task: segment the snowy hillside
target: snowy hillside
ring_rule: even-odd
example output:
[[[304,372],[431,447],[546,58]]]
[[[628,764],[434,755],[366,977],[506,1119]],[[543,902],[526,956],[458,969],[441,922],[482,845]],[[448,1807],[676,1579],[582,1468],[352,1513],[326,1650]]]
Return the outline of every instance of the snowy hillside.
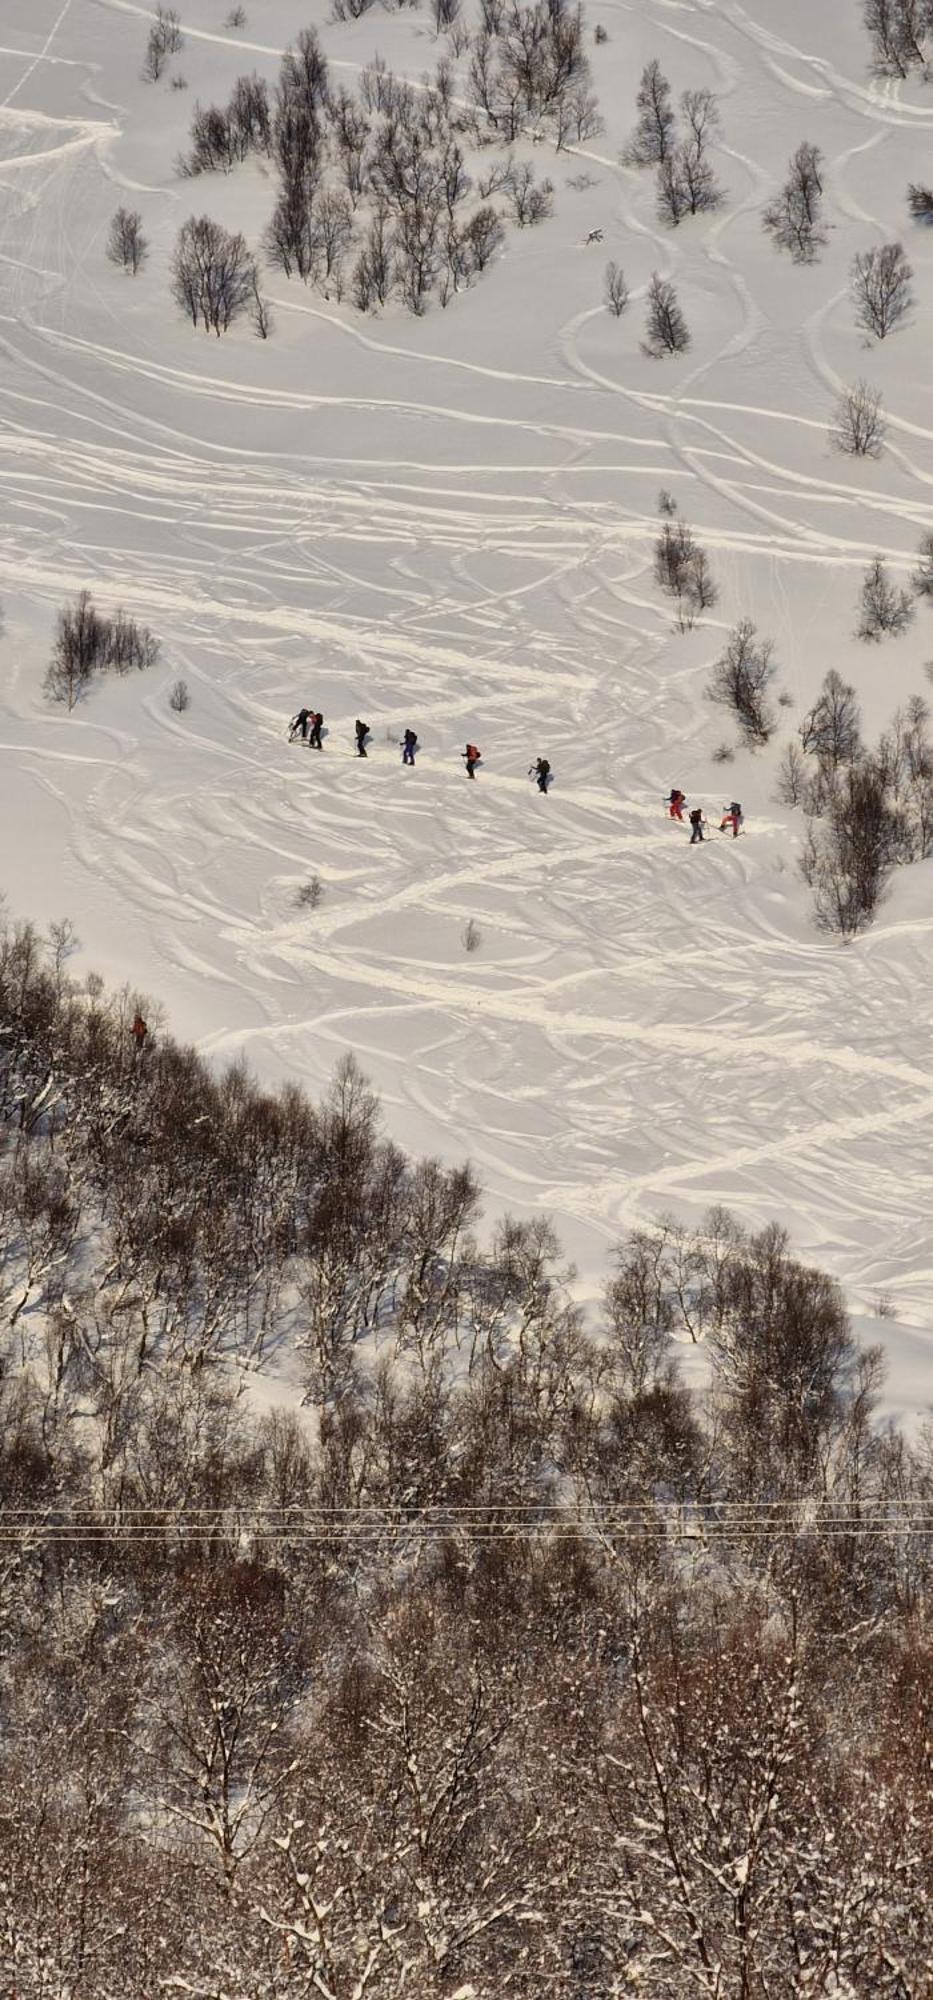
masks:
[[[273,334],[195,332],[170,298],[168,264],[187,216],[210,214],[260,247],[277,192],[268,160],[189,180],[176,172],[196,103],[224,102],[244,72],[275,81],[283,48],[314,21],[335,78],[352,86],[374,54],[416,82],[449,50],[424,8],[336,23],[323,0],[248,0],[245,26],[224,26],[225,0],[186,0],[182,48],[156,83],[141,76],[151,10],[120,0],[4,0],[0,38],[0,757],[0,886],[15,914],[75,921],[86,967],[160,996],[174,1031],[224,1060],[242,1053],[261,1079],[322,1085],[348,1047],[380,1089],[390,1134],[411,1150],[474,1160],[491,1212],[548,1210],[591,1290],[622,1227],[667,1209],[692,1220],[720,1201],[746,1223],[786,1222],[796,1251],[834,1274],[892,1358],[891,1407],[924,1408],[933,1382],[931,860],[900,870],[872,928],[848,946],[818,932],[798,865],[805,823],[775,800],[776,767],[830,666],[855,685],[872,742],[910,696],[927,693],[933,614],[922,602],[907,633],[870,646],[855,637],[862,572],[877,553],[904,584],[933,517],[933,233],[907,216],[907,183],[933,176],[933,98],[920,82],[872,81],[858,0],[594,0],[586,36],[604,130],[562,151],[521,138],[513,150],[554,182],[554,216],[525,230],[508,223],[503,250],[473,286],[416,318],[395,300],[372,316],[264,265]],[[621,165],[642,67],[656,56],[673,88],[715,91],[721,117],[711,153],[725,203],[672,229],[658,219],[654,173]],[[159,665],[146,674],[98,681],[71,715],[42,694],[57,609],[80,588],[143,617],[163,642]],[[773,641],[785,705],[769,748],[714,761],[736,725],[705,697],[712,663],[742,616]],[[762,232],[761,215],[802,139],[823,150],[827,244],[814,264],[796,265]],[[720,599],[682,634],[652,574],[660,489],[667,489],[708,552]],[[904,326],[868,349],[847,285],[855,253],[900,239],[914,268],[915,307]],[[890,430],[880,459],[839,456],[826,431],[840,387],[864,375],[882,392]],[[688,352],[658,361],[643,354],[644,292],[654,270],[673,280],[692,336]],[[676,784],[717,823],[724,799],[743,800],[748,837],[692,847],[661,805]],[[152,250],[135,279],[106,260],[107,229],[118,203],[139,210]],[[303,702],[325,713],[322,755],[286,742],[287,720]],[[602,303],[606,260],[622,265],[632,298],[619,319]],[[417,768],[402,770],[397,740],[410,724],[421,738]],[[484,751],[476,784],[467,783],[459,753],[469,739]],[[540,754],[555,774],[545,799],[525,775]],[[372,726],[368,761],[353,754],[356,716]],[[318,908],[296,902],[313,875],[324,885]],[[489,146],[466,160],[475,175],[501,156]],[[179,676],[192,695],[184,713],[168,705]],[[898,1319],[870,1317],[886,1293]]]

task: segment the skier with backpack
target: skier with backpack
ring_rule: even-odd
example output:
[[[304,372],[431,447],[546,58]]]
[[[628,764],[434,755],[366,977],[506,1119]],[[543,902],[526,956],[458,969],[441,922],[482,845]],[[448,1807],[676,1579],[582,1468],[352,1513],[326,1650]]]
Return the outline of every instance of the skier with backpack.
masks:
[[[704,818],[702,809],[698,807],[690,811],[689,820],[691,827],[691,835],[690,844],[702,843],[704,839],[703,827],[707,823]]]
[[[719,830],[724,831],[731,825],[733,838],[737,838],[743,824],[744,816],[741,804],[733,800],[727,808],[723,807],[723,815]]]
[[[529,769],[528,775],[535,777],[539,792],[546,795],[547,793],[551,769],[549,762],[546,758],[539,757]]]
[[[309,747],[313,747],[320,751],[323,747],[321,734],[324,718],[322,713],[316,712],[311,715],[311,727],[308,741]]]
[[[358,757],[367,758],[366,739],[369,734],[369,724],[357,719],[354,724],[357,753]]]
[[[403,752],[402,757],[403,764],[414,767],[416,750],[418,746],[418,739],[417,734],[413,729],[407,728],[400,743]]]
[[[300,733],[302,740],[307,741],[308,725],[312,712],[306,707],[302,707],[289,725],[289,740],[293,741],[296,735]]]
[[[468,742],[462,756],[465,762],[467,775],[472,781],[475,777],[475,769],[481,758],[481,753],[477,746]]]
[[[683,808],[686,803],[686,795],[679,789],[673,788],[670,793],[668,802],[670,818],[683,823]]]

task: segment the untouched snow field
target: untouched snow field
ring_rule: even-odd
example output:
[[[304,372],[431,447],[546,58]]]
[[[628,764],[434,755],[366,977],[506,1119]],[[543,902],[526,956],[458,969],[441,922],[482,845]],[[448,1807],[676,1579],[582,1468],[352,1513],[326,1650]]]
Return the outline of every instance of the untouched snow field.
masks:
[[[590,1293],[622,1228],[668,1209],[691,1220],[719,1201],[751,1225],[785,1222],[797,1250],[840,1277],[863,1334],[889,1349],[891,1409],[925,1409],[933,1380],[932,861],[901,872],[871,932],[848,948],[817,934],[797,868],[803,822],[774,803],[775,765],[831,664],[857,684],[869,739],[926,680],[933,616],[922,604],[907,636],[869,647],[853,638],[861,573],[876,551],[902,582],[933,516],[933,234],[907,220],[906,183],[933,178],[933,92],[871,82],[859,0],[596,0],[587,14],[610,38],[589,48],[605,132],[570,153],[519,147],[556,184],[553,220],[507,236],[505,251],[473,289],[418,321],[396,305],[370,320],[268,270],[274,337],[196,335],[170,301],[167,269],[176,230],[192,211],[238,226],[256,246],[274,203],[274,176],[256,165],[190,182],[174,172],[196,102],[223,102],[244,70],[274,79],[286,41],[314,20],[338,80],[350,80],[378,48],[395,71],[419,79],[444,51],[423,11],[329,23],[322,0],[248,0],[245,28],[225,28],[226,0],[180,0],[185,45],[157,86],[140,79],[150,12],[125,0],[3,0],[0,21],[0,885],[16,915],[75,921],[85,967],[157,994],[175,1031],[223,1060],[240,1055],[269,1083],[299,1077],[316,1093],[349,1047],[381,1090],[390,1134],[408,1148],[474,1160],[492,1213],[550,1211]],[[669,231],[656,220],[654,178],[619,166],[642,64],[656,54],[673,87],[717,91],[723,120],[713,159],[728,196],[719,214]],[[58,605],[81,586],[149,621],[163,645],[153,672],[98,683],[71,717],[41,693]],[[789,705],[770,750],[717,767],[712,752],[736,730],[703,693],[727,629],[746,614],[773,640]],[[721,594],[716,610],[683,636],[651,577],[658,490],[667,487],[709,551]],[[813,268],[797,268],[761,233],[760,212],[802,138],[825,152],[829,245]],[[917,307],[908,326],[869,352],[855,328],[846,280],[854,252],[900,237],[914,266]],[[878,463],[834,456],[825,431],[839,385],[864,374],[884,392],[891,443]],[[642,356],[643,290],[654,268],[674,278],[693,338],[686,356],[658,363]],[[715,817],[733,794],[746,805],[748,838],[691,849],[660,803],[674,783]],[[152,254],[134,281],[105,260],[106,227],[118,202],[140,209]],[[323,756],[286,743],[286,721],[303,701],[325,711]],[[608,257],[622,263],[634,297],[621,321],[601,305]],[[551,758],[554,788],[543,800],[524,774],[536,754]],[[409,722],[422,738],[417,769],[403,772],[396,740]],[[318,910],[296,908],[296,891],[316,871],[326,890]],[[473,786],[457,756],[468,737],[485,753]],[[367,763],[352,754],[355,715],[374,731]],[[183,675],[192,706],[175,715],[167,694]],[[878,1294],[889,1294],[897,1319],[871,1317]],[[483,941],[467,954],[461,933],[472,917]]]

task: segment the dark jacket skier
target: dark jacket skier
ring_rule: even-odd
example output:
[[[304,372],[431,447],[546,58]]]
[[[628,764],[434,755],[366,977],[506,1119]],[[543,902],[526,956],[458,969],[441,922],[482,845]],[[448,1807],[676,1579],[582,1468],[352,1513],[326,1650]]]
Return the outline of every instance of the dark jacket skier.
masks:
[[[355,732],[357,755],[364,758],[367,756],[366,739],[369,733],[369,724],[357,719],[354,726]]]
[[[405,730],[401,745],[403,753],[402,760],[403,764],[414,766],[416,749],[418,745],[417,733],[413,729],[409,728]]]
[[[302,707],[291,723],[289,729],[289,739],[293,740],[296,735],[300,733],[302,740],[307,740],[308,725],[311,713],[307,707]]]
[[[551,769],[548,759],[539,757],[529,771],[529,775],[534,775],[536,780],[538,790],[543,794],[547,793]]]
[[[467,743],[465,750],[462,754],[466,765],[466,772],[469,779],[475,779],[475,769],[481,758],[480,750],[473,744]]]
[[[322,713],[316,712],[311,717],[311,727],[308,741],[310,746],[322,751],[322,738],[321,734],[324,718]]]
[[[702,843],[704,839],[703,829],[704,821],[702,809],[698,807],[690,811],[689,820],[691,827],[691,837],[690,844]]]
[[[732,800],[727,808],[723,808],[723,815],[720,825],[720,831],[724,831],[731,826],[733,838],[737,838],[744,819],[741,803]]]

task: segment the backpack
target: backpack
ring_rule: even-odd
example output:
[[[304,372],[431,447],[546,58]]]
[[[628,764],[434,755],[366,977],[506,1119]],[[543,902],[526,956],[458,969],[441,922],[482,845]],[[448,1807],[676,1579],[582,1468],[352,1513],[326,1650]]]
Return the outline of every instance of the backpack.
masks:
[[[733,800],[730,804],[730,810],[737,820],[741,820],[743,816],[741,804]]]
[[[466,747],[466,757],[468,761],[475,762],[480,761],[480,751],[476,746],[468,743]]]
[[[698,808],[690,811],[689,818],[691,825],[696,825],[701,823],[702,817],[702,810]]]

